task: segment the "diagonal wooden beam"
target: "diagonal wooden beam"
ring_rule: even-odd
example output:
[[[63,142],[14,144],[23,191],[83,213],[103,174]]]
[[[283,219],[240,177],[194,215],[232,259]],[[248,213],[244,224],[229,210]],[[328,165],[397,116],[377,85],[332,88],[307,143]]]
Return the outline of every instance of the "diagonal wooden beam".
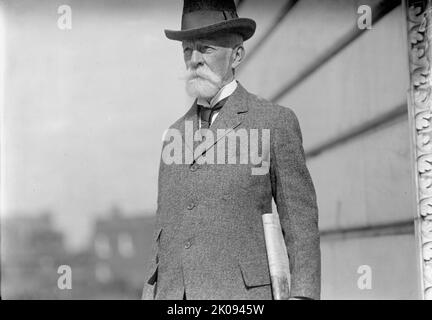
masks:
[[[248,50],[248,53],[240,66],[239,65],[238,71],[241,71],[247,63],[254,55],[263,45],[271,35],[277,28],[287,15],[298,1],[299,0],[288,0],[278,14],[274,20],[270,27],[261,38],[257,41],[255,45],[252,49]]]
[[[308,66],[297,76],[286,84],[272,96],[271,100],[276,102],[297,86],[303,82],[323,66],[335,56],[347,47],[365,32],[366,30],[359,29],[356,24],[350,32],[349,32],[331,48],[322,54],[312,63]],[[372,22],[377,23],[380,19],[401,4],[401,0],[385,0],[373,8],[372,9]]]
[[[339,146],[363,135],[374,131],[380,128],[390,125],[396,121],[407,120],[408,112],[406,103],[404,103],[391,110],[375,118],[349,130],[349,131],[329,140],[322,143],[306,151],[305,154],[308,159],[315,157],[331,149]]]

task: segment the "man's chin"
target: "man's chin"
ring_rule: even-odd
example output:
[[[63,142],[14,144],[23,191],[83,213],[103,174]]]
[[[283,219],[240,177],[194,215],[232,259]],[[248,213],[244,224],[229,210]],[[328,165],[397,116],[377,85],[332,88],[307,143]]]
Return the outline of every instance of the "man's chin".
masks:
[[[209,81],[195,78],[186,82],[186,90],[189,96],[196,98],[200,98],[209,99],[215,96],[219,90],[218,86],[217,86],[210,82]]]

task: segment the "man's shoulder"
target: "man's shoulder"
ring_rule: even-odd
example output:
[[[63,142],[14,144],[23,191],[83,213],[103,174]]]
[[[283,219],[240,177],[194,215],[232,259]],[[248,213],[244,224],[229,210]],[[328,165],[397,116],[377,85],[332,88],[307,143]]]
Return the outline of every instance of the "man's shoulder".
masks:
[[[194,103],[188,108],[189,109],[185,112],[179,117],[169,125],[168,129],[173,129],[173,128],[177,129],[180,127],[184,127],[184,123],[186,118],[187,118],[188,114],[190,114],[193,112],[194,108]]]
[[[185,114],[183,115],[169,125],[169,129],[178,128],[178,127],[183,125],[184,127],[184,123],[186,116]]]
[[[295,112],[290,107],[281,105],[273,102],[253,93],[249,93],[249,110],[252,116],[261,119],[266,119],[271,121],[275,125],[279,124],[284,126],[287,122],[298,121]]]

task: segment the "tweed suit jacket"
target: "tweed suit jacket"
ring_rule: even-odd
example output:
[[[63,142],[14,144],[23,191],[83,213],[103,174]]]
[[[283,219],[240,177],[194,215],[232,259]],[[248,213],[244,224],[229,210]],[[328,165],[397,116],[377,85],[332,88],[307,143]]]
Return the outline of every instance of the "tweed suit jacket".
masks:
[[[271,282],[267,258],[262,218],[262,214],[271,213],[273,196],[279,214],[290,263],[291,281],[291,296],[320,299],[320,245],[318,225],[318,212],[314,186],[306,166],[301,133],[297,117],[291,109],[274,104],[248,92],[240,84],[227,101],[210,129],[216,138],[200,149],[196,147],[202,142],[187,139],[193,135],[185,124],[193,125],[193,133],[198,129],[198,118],[196,101],[185,115],[169,127],[180,134],[164,141],[159,169],[156,229],[154,235],[153,257],[145,281],[142,299],[182,299],[184,291],[188,299],[272,299]],[[252,169],[262,166],[240,159],[252,151],[252,134],[247,148],[237,147],[233,158],[217,164],[217,157],[224,150],[227,158],[229,144],[226,139],[230,135],[242,131],[269,129],[271,142],[265,147],[262,139],[257,139],[260,150],[268,149],[270,159],[267,173],[252,174]],[[183,143],[183,154],[181,163],[166,163],[163,149],[177,138]],[[187,160],[185,154],[188,149],[196,151],[192,160]],[[203,160],[216,153],[213,164]],[[219,129],[226,129],[223,138],[217,135]]]

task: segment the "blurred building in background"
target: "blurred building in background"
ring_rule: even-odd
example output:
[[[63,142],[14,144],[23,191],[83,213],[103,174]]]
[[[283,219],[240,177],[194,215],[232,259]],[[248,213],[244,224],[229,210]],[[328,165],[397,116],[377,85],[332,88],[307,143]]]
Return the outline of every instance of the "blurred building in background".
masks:
[[[119,1],[115,0],[67,0],[73,11],[73,29],[66,31],[57,29],[57,9],[64,1],[35,2],[27,0],[4,2],[8,29],[6,40],[8,67],[6,74],[5,155],[7,201],[11,206],[48,207],[45,203],[53,203],[53,213],[23,218],[13,215],[2,218],[2,296],[6,298],[111,299],[136,299],[140,297],[151,246],[154,218],[146,214],[155,211],[158,167],[162,132],[190,107],[179,76],[184,69],[180,44],[165,39],[163,28],[176,29],[180,26],[182,1],[142,0]],[[423,34],[431,10],[429,1],[363,0],[238,0],[240,16],[253,18],[257,23],[257,33],[245,43],[246,58],[236,73],[238,79],[247,90],[293,110],[299,118],[307,161],[316,189],[319,209],[322,257],[322,299],[416,299],[424,297],[426,286],[432,295],[432,228],[426,222],[430,217],[429,179],[419,180],[425,193],[420,195],[415,149],[432,141],[427,134],[415,141],[414,130],[429,130],[430,112],[416,123],[407,93],[414,83],[427,86],[416,93],[429,104],[430,84],[430,63],[421,58],[420,71],[413,72],[409,56],[430,51]],[[64,230],[79,238],[82,226],[91,226],[90,240],[77,252],[70,252],[64,245],[64,236],[51,225],[53,215],[61,222]],[[59,265],[69,265],[73,273],[73,290],[58,290]],[[117,199],[124,212],[115,208],[88,224],[86,219]],[[415,5],[423,14],[408,23],[408,5]],[[420,169],[428,174],[428,159]],[[418,42],[421,46],[413,51],[411,46]],[[32,59],[27,58],[29,46],[32,50]],[[428,200],[420,205],[419,198]]]
[[[47,299],[52,298],[58,295],[57,289],[58,267],[67,259],[68,255],[65,249],[63,235],[55,229],[52,224],[52,214],[47,212],[35,217],[19,216],[2,220],[2,244],[1,250],[2,294],[2,298],[27,299],[37,298],[40,299]]]
[[[154,216],[132,215],[134,216],[123,216],[119,209],[114,208],[109,217],[98,219],[95,224],[94,233],[92,237],[92,251],[95,257],[94,274],[97,281],[102,284],[118,288],[122,290],[120,297],[137,299],[141,297],[146,269],[151,257],[152,239],[155,220]],[[109,290],[105,293],[109,295]]]
[[[63,234],[54,227],[52,221],[52,214],[46,213],[36,217],[20,216],[8,218],[2,221],[2,263],[1,267],[2,275],[1,291],[3,299],[140,299],[143,287],[145,269],[151,256],[152,238],[154,223],[154,216],[126,216],[116,207],[104,217],[95,221],[94,232],[88,245],[85,249],[78,252],[69,251],[64,245]],[[60,266],[70,267],[72,288],[64,288],[58,285],[59,280],[64,273]]]

